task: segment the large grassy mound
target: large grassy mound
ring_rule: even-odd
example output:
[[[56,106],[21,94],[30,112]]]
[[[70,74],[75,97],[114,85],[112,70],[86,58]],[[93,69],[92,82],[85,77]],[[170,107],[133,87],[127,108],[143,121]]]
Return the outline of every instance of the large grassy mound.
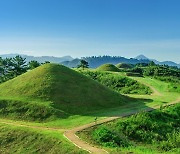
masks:
[[[98,82],[94,81],[83,75],[64,66],[55,64],[46,64],[15,78],[0,85],[0,98],[7,98],[12,99],[21,100],[17,106],[18,100],[15,104],[17,105],[12,105],[12,101],[8,101],[8,104],[4,105],[0,102],[0,111],[3,110],[2,114],[3,113],[9,111],[11,114],[16,112],[27,113],[31,112],[28,110],[29,106],[33,109],[36,107],[36,104],[41,104],[42,112],[43,113],[45,112],[48,117],[49,111],[53,111],[53,109],[57,109],[71,114],[79,114],[83,113],[84,114],[88,111],[93,111],[97,109],[102,109],[102,108],[118,106],[123,102],[125,102],[126,98],[98,83]],[[28,100],[34,101],[32,104],[27,106]],[[46,110],[44,111],[43,105],[46,106]],[[26,105],[25,109],[21,105]],[[22,110],[19,110],[20,105]],[[25,101],[27,103],[21,103]],[[40,110],[38,114],[41,114]],[[3,108],[8,108],[4,110]],[[16,106],[16,110],[14,109]]]
[[[131,66],[133,65],[124,63],[120,63],[116,65],[117,68],[124,69],[129,69],[133,67]]]
[[[100,66],[95,70],[102,71],[108,71],[115,72],[119,72],[119,70],[115,65],[111,64],[104,64]]]

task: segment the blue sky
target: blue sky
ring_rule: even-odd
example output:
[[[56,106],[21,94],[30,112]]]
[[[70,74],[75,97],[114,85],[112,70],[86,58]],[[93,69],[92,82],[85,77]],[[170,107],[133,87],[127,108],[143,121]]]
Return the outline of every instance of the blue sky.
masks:
[[[44,55],[59,56],[70,55],[74,57],[97,55],[113,55],[129,57],[134,57],[139,54],[143,54],[151,58],[154,58],[160,60],[171,60],[180,63],[180,0],[0,0],[0,54],[13,53],[19,53],[39,56]]]

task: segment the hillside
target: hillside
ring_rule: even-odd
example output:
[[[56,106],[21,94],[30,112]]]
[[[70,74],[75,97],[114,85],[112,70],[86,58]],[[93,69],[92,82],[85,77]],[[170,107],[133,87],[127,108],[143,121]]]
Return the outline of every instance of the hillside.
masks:
[[[37,105],[33,105],[31,102],[31,107],[41,105],[46,105],[50,111],[53,109],[57,109],[69,113],[77,113],[79,114],[103,108],[111,107],[121,105],[122,102],[126,102],[126,98],[117,93],[112,91],[104,86],[95,81],[94,81],[83,75],[64,66],[56,64],[46,64],[15,78],[4,83],[0,85],[0,98],[7,98],[11,99],[22,100],[21,104],[23,104],[22,102],[30,100],[37,103]],[[12,105],[13,101],[9,103],[9,106],[16,107],[19,105]],[[14,112],[22,112],[17,110]],[[27,111],[28,106],[26,106]]]
[[[90,78],[110,88],[111,89],[116,91],[122,94],[150,94],[152,93],[149,87],[138,82],[137,81],[127,77],[119,74],[119,73],[106,72],[100,71],[88,70],[84,70],[80,69],[76,71],[78,71],[84,75],[85,75]]]
[[[88,153],[72,145],[66,140],[65,141],[60,130],[56,132],[51,130],[40,130],[33,128],[34,129],[31,128],[16,126],[5,124],[0,123],[0,142],[1,140],[0,149],[0,153],[3,154],[50,154],[55,154],[59,153],[64,154],[62,153],[75,154],[84,154]]]
[[[95,70],[102,71],[108,71],[115,72],[119,72],[119,70],[115,65],[111,64],[104,64],[100,66]]]
[[[130,64],[122,63],[120,63],[116,65],[117,68],[122,69],[128,69],[134,67]]]
[[[125,118],[121,118],[115,121],[101,125],[89,128],[88,130],[83,131],[79,133],[80,137],[92,144],[100,145],[104,147],[107,147],[112,150],[111,153],[167,153],[179,153],[180,148],[179,139],[180,135],[179,131],[180,125],[180,113],[179,111],[180,107],[180,103],[172,106],[163,107],[159,110],[155,110],[151,112],[142,112]]]

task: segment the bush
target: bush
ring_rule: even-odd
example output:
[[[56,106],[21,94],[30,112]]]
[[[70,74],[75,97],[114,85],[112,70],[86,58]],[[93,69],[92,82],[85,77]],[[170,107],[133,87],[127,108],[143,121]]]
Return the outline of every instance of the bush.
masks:
[[[159,110],[154,111],[150,112],[145,112],[134,115],[127,118],[121,119],[113,123],[107,124],[104,126],[100,126],[96,129],[95,129],[93,134],[94,140],[103,145],[107,146],[111,145],[113,147],[119,147],[123,146],[124,147],[129,146],[132,141],[136,143],[141,145],[143,144],[145,145],[150,144],[155,147],[163,151],[172,151],[170,150],[176,151],[178,147],[179,149],[180,147],[180,104],[176,104],[176,105],[168,107],[162,108]]]
[[[79,70],[81,73],[92,79],[97,81],[106,86],[120,93],[127,94],[151,94],[151,92],[150,88],[142,84],[141,84],[134,80],[127,77],[121,76],[118,74],[114,74],[105,72],[93,71],[85,70],[87,71]]]
[[[143,77],[143,75],[139,73],[129,72],[127,72],[126,75],[128,76],[139,77]]]
[[[128,147],[130,145],[128,141],[124,136],[117,134],[117,133],[110,130],[106,127],[101,127],[97,129],[96,129],[94,133],[93,134],[93,138],[99,143],[105,146],[110,147],[118,147],[116,146],[123,147]]]

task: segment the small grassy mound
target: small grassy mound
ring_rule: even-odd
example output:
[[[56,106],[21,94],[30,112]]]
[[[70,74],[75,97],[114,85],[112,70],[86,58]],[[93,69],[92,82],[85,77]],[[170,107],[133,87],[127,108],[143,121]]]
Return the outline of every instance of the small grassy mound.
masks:
[[[124,119],[120,119],[114,122],[109,123],[90,130],[88,135],[95,143],[113,148],[114,147],[122,149],[125,148],[132,147],[128,149],[135,149],[139,147],[143,146],[150,150],[155,150],[154,153],[158,152],[176,152],[180,151],[180,104],[176,104],[176,105],[168,107],[162,108],[158,110],[151,112],[146,112],[137,114]]]
[[[119,70],[115,65],[111,64],[104,64],[100,66],[95,70],[102,71],[108,71],[115,72],[119,72]]]
[[[17,153],[26,154],[33,154],[37,153],[38,154],[51,154],[64,153],[73,154],[75,153],[80,154],[87,153],[74,146],[62,138],[62,134],[53,132],[50,133],[45,131],[38,132],[38,131],[28,128],[9,126],[11,125],[0,124],[0,153],[3,154]]]
[[[61,113],[66,112],[72,114],[86,114],[88,110],[90,112],[99,109],[113,107],[118,106],[122,104],[122,102],[126,102],[126,98],[102,85],[95,81],[73,70],[61,65],[55,64],[46,64],[15,78],[4,83],[0,85],[0,98],[7,98],[12,99],[21,100],[26,103],[22,103],[21,110],[16,110],[15,108],[20,105],[11,105],[12,101],[5,104],[9,106],[5,108],[11,108],[11,111],[8,113],[17,112],[22,112],[34,113],[35,104],[36,104],[38,108],[39,103],[44,103],[44,105],[48,107],[43,112],[42,105],[39,106],[42,110],[42,114],[47,111],[55,110],[53,111],[61,111]],[[25,100],[31,100],[37,103],[31,105],[25,105],[30,102]],[[3,105],[1,105],[1,110],[5,110]],[[51,112],[46,113],[51,114]]]
[[[132,65],[130,64],[124,63],[120,63],[116,65],[117,68],[122,69],[128,69],[132,68]]]
[[[88,77],[89,77],[94,80],[99,82],[104,85],[110,88],[111,89],[123,94],[151,94],[152,92],[149,87],[146,86],[130,78],[123,76],[119,76],[121,75],[107,72],[96,71],[84,70],[77,70],[80,72]]]

